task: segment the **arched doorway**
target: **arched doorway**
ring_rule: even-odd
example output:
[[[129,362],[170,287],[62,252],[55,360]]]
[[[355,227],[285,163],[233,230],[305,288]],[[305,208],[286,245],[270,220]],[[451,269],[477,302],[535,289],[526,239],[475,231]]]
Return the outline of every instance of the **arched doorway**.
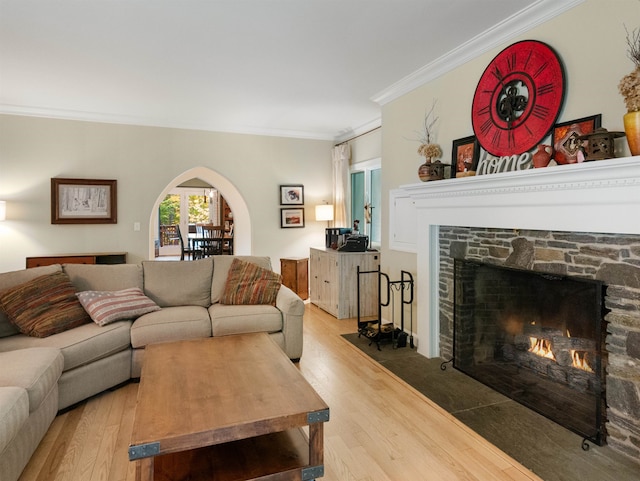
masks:
[[[208,168],[202,167],[198,167],[187,170],[173,179],[163,190],[156,199],[150,214],[149,223],[149,251],[148,258],[152,260],[155,256],[155,241],[158,230],[158,209],[160,204],[169,192],[178,185],[193,178],[198,178],[214,186],[226,200],[234,214],[234,254],[239,255],[250,255],[252,251],[252,237],[250,217],[248,208],[241,194],[227,178]]]

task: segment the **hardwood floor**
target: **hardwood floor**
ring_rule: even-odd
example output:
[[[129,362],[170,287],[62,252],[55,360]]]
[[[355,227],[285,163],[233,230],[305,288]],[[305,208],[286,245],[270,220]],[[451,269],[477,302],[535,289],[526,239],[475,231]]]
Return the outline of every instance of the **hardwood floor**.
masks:
[[[472,431],[415,390],[355,348],[339,335],[356,331],[356,320],[337,320],[314,306],[306,304],[304,352],[298,368],[331,408],[331,419],[325,426],[325,475],[322,479],[328,481],[398,481],[437,480],[456,481],[541,480],[537,476]],[[19,481],[135,481],[134,465],[128,461],[127,450],[131,433],[138,384],[132,383],[111,392],[106,392],[57,417],[21,477]]]

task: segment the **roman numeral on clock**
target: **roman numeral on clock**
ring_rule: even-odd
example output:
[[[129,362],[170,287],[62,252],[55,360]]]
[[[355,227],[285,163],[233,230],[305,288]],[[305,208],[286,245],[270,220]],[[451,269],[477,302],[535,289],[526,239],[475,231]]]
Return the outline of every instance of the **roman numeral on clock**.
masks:
[[[547,107],[539,105],[535,105],[532,111],[532,115],[538,118],[543,120],[549,115],[550,111],[551,110]]]
[[[480,127],[480,131],[484,134],[486,134],[492,129],[493,125],[491,119],[487,119]]]
[[[476,111],[476,114],[479,115],[485,115],[489,114],[490,110],[490,106],[486,106]]]
[[[501,82],[502,82],[503,76],[501,72],[497,66],[495,66],[493,71],[492,72],[493,75]]]
[[[539,87],[537,91],[539,95],[544,95],[553,92],[555,87],[552,83],[548,83]]]
[[[512,71],[515,69],[516,64],[516,60],[517,56],[516,55],[516,51],[512,52],[510,57],[507,58],[507,65],[509,70]]]
[[[549,63],[547,62],[546,62],[542,64],[534,74],[533,72],[533,77],[536,78],[548,67]]]
[[[526,70],[528,66],[530,60],[533,52],[534,51],[530,50],[525,62],[524,66],[524,70]]]
[[[501,136],[501,132],[500,130],[496,130],[496,132],[494,132],[492,139],[492,145],[496,146],[499,145]]]

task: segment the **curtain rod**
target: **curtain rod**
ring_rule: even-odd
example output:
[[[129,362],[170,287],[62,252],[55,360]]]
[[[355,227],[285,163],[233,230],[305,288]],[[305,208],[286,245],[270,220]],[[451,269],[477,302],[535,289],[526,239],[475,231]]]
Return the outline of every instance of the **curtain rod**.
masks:
[[[351,138],[334,145],[334,147],[342,145],[354,140],[360,137],[368,134],[377,130],[381,129],[381,125],[370,130],[355,136]]]

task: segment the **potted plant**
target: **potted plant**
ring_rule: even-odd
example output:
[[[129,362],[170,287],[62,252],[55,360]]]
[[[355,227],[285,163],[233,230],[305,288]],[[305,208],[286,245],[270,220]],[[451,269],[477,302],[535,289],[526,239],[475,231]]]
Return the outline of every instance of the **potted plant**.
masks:
[[[442,150],[440,146],[433,142],[433,128],[438,121],[438,117],[433,118],[433,112],[436,104],[435,100],[430,111],[425,114],[423,131],[418,132],[420,145],[417,151],[418,154],[425,157],[425,163],[420,166],[418,170],[418,175],[421,181],[439,180],[444,177],[444,165],[438,160],[442,155]]]
[[[619,90],[624,99],[627,110],[627,112],[624,116],[624,125],[628,143],[632,155],[640,155],[640,28],[637,28],[630,33],[627,29],[626,41],[628,46],[627,55],[635,65],[635,69],[630,73],[622,78],[619,84]]]

